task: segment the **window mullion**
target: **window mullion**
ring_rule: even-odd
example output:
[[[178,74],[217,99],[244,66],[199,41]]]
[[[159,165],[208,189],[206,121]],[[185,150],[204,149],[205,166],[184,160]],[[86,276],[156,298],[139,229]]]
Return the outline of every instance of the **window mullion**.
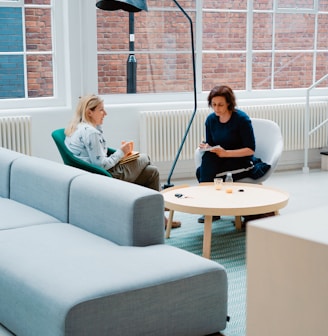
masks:
[[[253,71],[252,67],[253,51],[253,0],[248,0],[247,7],[247,19],[246,40],[246,91],[251,91],[252,89],[252,81]]]

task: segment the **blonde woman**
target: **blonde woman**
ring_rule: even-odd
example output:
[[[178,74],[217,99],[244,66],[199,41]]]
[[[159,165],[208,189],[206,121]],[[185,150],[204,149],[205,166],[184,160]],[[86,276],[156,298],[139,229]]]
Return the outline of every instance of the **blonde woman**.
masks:
[[[157,168],[151,164],[149,157],[145,154],[140,154],[138,158],[127,163],[122,164],[119,162],[133,150],[133,143],[123,141],[119,149],[110,154],[103,134],[102,125],[107,113],[104,108],[103,100],[98,95],[88,95],[80,98],[73,118],[65,130],[65,143],[69,150],[77,157],[85,161],[99,166],[109,171],[113,177],[119,179],[159,191],[160,189],[159,173]],[[177,221],[172,223],[172,227],[178,227],[182,224]]]

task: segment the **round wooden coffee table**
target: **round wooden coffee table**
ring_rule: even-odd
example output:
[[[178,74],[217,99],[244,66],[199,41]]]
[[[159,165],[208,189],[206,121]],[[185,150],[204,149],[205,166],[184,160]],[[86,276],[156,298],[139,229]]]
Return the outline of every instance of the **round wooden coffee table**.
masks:
[[[235,182],[230,185],[223,183],[222,190],[216,190],[213,183],[201,183],[196,186],[183,185],[165,189],[161,192],[164,198],[165,207],[170,210],[166,231],[166,238],[169,238],[173,219],[174,211],[178,211],[187,213],[205,215],[203,245],[203,256],[210,259],[212,228],[212,216],[235,216],[235,224],[237,229],[241,229],[241,216],[261,214],[273,212],[277,215],[279,210],[287,205],[289,198],[289,194],[283,191],[269,187],[257,184],[241,183]]]

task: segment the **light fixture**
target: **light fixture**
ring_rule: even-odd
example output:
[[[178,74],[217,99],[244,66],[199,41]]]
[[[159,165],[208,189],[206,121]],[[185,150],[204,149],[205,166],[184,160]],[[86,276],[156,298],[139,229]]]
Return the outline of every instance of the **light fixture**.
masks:
[[[96,6],[100,9],[110,11],[118,10],[121,9],[130,12],[130,18],[129,22],[130,30],[130,51],[134,51],[134,28],[132,24],[133,22],[133,13],[139,11],[144,10],[148,11],[146,0],[104,0],[96,2]],[[183,138],[180,145],[177,153],[168,176],[167,183],[162,187],[166,188],[174,186],[170,182],[177,162],[178,160],[185,142],[194,118],[196,114],[197,110],[196,68],[195,63],[195,52],[194,43],[193,24],[191,18],[181,6],[177,0],[172,0],[176,5],[186,17],[189,22],[190,26],[192,57],[193,80],[194,102],[194,109],[190,120]],[[136,60],[133,54],[130,53],[128,61],[128,93],[134,92],[136,84],[134,83],[132,86],[132,91],[129,91],[129,77],[132,77],[135,82],[136,78]],[[133,42],[131,42],[131,31],[133,31]]]
[[[98,1],[96,4],[97,8],[108,11],[113,11],[122,9],[123,10],[129,12],[138,12],[143,10],[148,11],[146,0],[101,0],[103,1]]]
[[[137,78],[137,61],[134,52],[134,13],[139,12],[143,10],[148,11],[146,0],[104,0],[96,2],[96,7],[102,10],[109,11],[123,10],[129,12],[129,55],[127,61],[127,93],[136,93],[137,84],[136,76]]]

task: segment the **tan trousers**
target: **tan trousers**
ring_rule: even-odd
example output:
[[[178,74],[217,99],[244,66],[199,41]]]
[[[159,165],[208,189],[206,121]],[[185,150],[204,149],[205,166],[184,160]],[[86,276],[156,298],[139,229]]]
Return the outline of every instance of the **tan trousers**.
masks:
[[[149,188],[159,191],[160,189],[159,173],[157,167],[151,165],[150,158],[145,154],[141,154],[137,159],[124,164],[118,164],[109,170],[109,171],[113,176],[115,178],[140,185]]]

